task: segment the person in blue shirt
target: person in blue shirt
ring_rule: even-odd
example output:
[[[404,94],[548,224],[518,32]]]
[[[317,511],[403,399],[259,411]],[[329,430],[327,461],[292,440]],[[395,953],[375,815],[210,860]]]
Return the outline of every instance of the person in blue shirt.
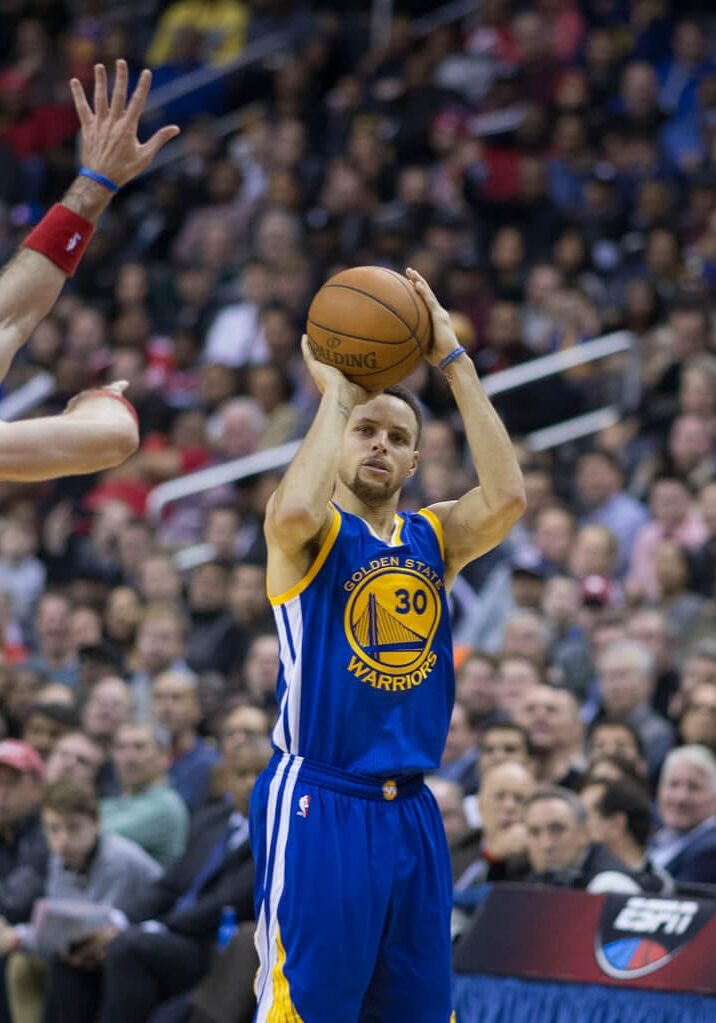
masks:
[[[272,736],[275,756],[253,790],[251,832],[257,871],[257,1023],[279,1018],[310,1023],[449,1023],[451,867],[439,811],[422,775],[438,768],[449,725],[455,689],[447,593],[461,567],[503,541],[526,507],[522,476],[508,435],[482,388],[472,361],[460,347],[447,315],[420,274],[408,269],[409,287],[428,304],[434,341],[424,358],[445,374],[464,422],[468,446],[481,483],[459,499],[398,515],[401,487],[417,468],[421,413],[413,396],[398,386],[373,395],[312,357],[308,337],[303,339],[303,356],[322,397],[309,433],[267,506],[265,529],[268,550],[267,583],[281,644],[277,690],[278,717]]]
[[[196,675],[187,671],[169,670],[157,676],[152,683],[151,710],[153,720],[167,730],[171,741],[171,761],[167,777],[172,787],[182,798],[191,813],[203,806],[208,800],[213,770],[220,756],[216,748],[200,738],[197,729],[201,716]]]

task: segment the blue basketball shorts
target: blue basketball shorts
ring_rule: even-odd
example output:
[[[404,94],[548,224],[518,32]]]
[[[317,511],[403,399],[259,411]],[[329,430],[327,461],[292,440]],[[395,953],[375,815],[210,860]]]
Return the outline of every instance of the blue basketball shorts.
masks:
[[[276,754],[253,788],[250,816],[251,838],[256,864],[256,943],[260,964],[256,979],[257,1023],[449,1023],[450,1012],[450,921],[452,882],[447,845],[439,809],[421,777],[383,781],[326,768],[288,754]]]

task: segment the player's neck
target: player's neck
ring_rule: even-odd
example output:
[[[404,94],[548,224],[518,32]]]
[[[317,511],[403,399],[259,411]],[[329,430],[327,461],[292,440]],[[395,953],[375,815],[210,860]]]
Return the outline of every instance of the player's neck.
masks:
[[[361,500],[347,487],[337,480],[334,496],[336,503],[347,512],[362,518],[380,538],[389,543],[394,533],[395,521],[395,516],[397,509],[399,494],[394,495],[384,503],[377,505],[368,505]]]

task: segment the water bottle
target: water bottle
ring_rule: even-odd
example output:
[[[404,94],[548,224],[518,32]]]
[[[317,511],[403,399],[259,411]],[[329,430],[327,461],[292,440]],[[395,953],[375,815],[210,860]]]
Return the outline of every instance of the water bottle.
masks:
[[[231,906],[226,906],[222,908],[221,919],[217,934],[217,948],[222,951],[228,946],[237,929],[237,919],[235,909]]]

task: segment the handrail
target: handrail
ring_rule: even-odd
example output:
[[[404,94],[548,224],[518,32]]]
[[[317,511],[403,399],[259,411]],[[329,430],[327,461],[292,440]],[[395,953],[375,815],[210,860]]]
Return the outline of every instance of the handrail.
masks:
[[[274,469],[283,467],[291,461],[300,446],[301,441],[291,441],[268,450],[259,452],[187,474],[159,485],[152,490],[147,499],[147,517],[157,523],[165,506],[184,497]]]
[[[158,88],[149,96],[144,116],[155,112],[174,100],[186,95],[207,84],[229,75],[263,59],[273,53],[286,42],[286,33],[273,33],[251,43],[234,59],[221,65],[202,67],[189,72],[174,80]]]
[[[476,11],[482,6],[482,0],[453,0],[413,21],[413,34],[415,38],[423,38],[436,29],[451,23]]]
[[[600,431],[618,422],[622,416],[617,406],[608,406],[603,408],[534,432],[526,436],[524,441],[529,451],[540,452]],[[179,572],[186,572],[214,560],[216,556],[216,546],[204,541],[182,548],[173,555],[174,565]],[[468,587],[469,592],[464,593],[466,600],[473,591]],[[460,583],[462,577],[458,576],[456,586]]]
[[[558,372],[605,358],[617,354],[634,350],[634,336],[628,331],[617,331],[578,345],[524,363],[512,368],[489,375],[482,381],[487,395],[498,394],[553,375]]]
[[[280,32],[259,40],[248,47],[233,61],[216,68],[200,69],[190,72],[175,81],[157,89],[148,101],[145,114],[155,113],[172,100],[189,93],[195,88],[242,69],[261,60],[286,42],[286,36]],[[418,39],[423,38],[433,31],[479,9],[483,0],[452,0],[435,10],[414,20],[412,26],[413,36]],[[165,166],[181,158],[184,152],[184,142],[180,136],[177,140],[170,142],[142,173],[140,177],[148,176]],[[233,133],[241,126],[242,111],[234,111],[214,120],[214,133],[216,138],[221,139]]]
[[[244,123],[249,123],[256,118],[256,112],[259,106],[256,102],[215,119],[212,128],[214,139],[221,139],[241,129]],[[181,158],[184,152],[184,141],[180,135],[179,137],[165,145],[151,163],[140,174],[140,178],[149,176]]]
[[[531,451],[542,452],[588,435],[599,432],[620,421],[622,413],[617,406],[610,405],[599,409],[530,433],[524,439],[525,444]]]
[[[301,442],[297,440],[263,451],[191,473],[159,485],[152,490],[147,501],[147,515],[154,523],[158,522],[165,507],[175,501],[217,486],[237,481],[246,477],[286,466],[296,454]],[[490,395],[499,394],[568,369],[619,353],[636,351],[633,335],[625,331],[619,331],[554,354],[532,360],[520,366],[488,376],[483,382],[486,392]],[[607,424],[605,409],[529,434],[526,440],[542,446],[534,450],[543,450],[554,445],[555,431],[562,428],[565,441],[594,431],[589,428],[589,423],[600,423],[594,429],[601,429]]]
[[[20,387],[10,393],[0,401],[0,421],[12,421],[38,406],[56,390],[56,380],[49,372],[41,372],[31,378]]]

